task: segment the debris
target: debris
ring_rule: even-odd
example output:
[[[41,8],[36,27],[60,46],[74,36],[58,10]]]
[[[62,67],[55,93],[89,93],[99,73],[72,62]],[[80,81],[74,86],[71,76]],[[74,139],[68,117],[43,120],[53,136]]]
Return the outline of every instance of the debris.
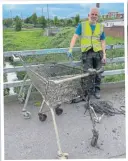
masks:
[[[116,128],[111,131],[114,133],[116,133],[117,128],[116,130]]]

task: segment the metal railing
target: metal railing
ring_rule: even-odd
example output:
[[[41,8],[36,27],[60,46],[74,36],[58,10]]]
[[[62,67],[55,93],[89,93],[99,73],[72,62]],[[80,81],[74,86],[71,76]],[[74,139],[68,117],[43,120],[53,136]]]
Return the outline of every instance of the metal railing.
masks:
[[[12,51],[4,52],[4,58],[11,57],[15,58],[12,56],[14,55],[18,56],[19,54],[27,56],[30,55],[35,55],[33,54],[40,55],[44,55],[48,54],[55,53],[65,54],[68,50],[68,48],[52,48],[54,49],[49,49],[33,50],[17,51]],[[8,73],[17,72],[25,71],[25,68],[22,66],[16,66],[12,68],[4,68],[4,74]],[[119,69],[115,70],[109,70],[104,72],[103,75],[104,76],[114,75],[123,74],[125,73],[125,70],[123,69]],[[4,88],[17,87],[22,85],[23,81],[21,80],[17,81],[9,82],[4,82]],[[107,63],[123,63],[124,61],[124,57],[118,57],[114,58],[110,58],[108,59],[107,57]],[[120,44],[116,44],[118,45],[110,45],[106,46],[107,51],[108,50],[111,49],[124,48],[124,45]],[[78,47],[77,47],[72,50],[75,52],[80,52],[80,48]],[[80,65],[80,61],[74,61],[74,63],[77,67],[78,66]],[[25,85],[29,85],[30,84],[30,80],[27,80]]]

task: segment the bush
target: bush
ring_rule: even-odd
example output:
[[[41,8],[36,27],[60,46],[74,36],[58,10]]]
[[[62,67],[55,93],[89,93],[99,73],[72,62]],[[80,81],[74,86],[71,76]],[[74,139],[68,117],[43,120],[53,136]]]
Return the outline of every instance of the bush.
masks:
[[[16,15],[15,22],[15,31],[21,31],[22,27],[22,23],[21,19],[17,16]]]

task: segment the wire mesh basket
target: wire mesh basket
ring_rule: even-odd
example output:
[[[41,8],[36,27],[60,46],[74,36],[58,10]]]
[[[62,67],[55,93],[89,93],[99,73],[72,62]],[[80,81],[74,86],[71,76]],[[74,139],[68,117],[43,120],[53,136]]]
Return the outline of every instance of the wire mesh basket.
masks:
[[[31,91],[33,85],[38,91],[39,91],[42,96],[43,100],[40,108],[39,115],[39,119],[44,122],[47,117],[42,111],[45,104],[50,109],[52,116],[57,141],[58,149],[58,154],[59,158],[63,159],[68,157],[68,153],[63,153],[61,149],[58,131],[53,108],[54,110],[55,108],[56,114],[60,114],[64,111],[61,111],[63,110],[58,108],[58,104],[60,105],[63,103],[68,102],[72,100],[76,97],[80,95],[83,95],[84,93],[85,88],[88,89],[92,86],[92,81],[95,74],[93,75],[88,74],[90,73],[84,73],[83,70],[82,66],[78,67],[77,67],[70,61],[67,62],[67,58],[64,58],[61,54],[57,56],[57,54],[53,55],[30,55],[32,56],[21,55],[19,56],[28,75],[31,81],[31,84],[28,90],[28,93],[25,102],[24,107],[22,111],[25,117],[30,115],[26,109],[26,108]],[[27,77],[25,77],[24,82],[26,78]]]
[[[20,56],[21,61],[22,60],[25,70],[26,68],[27,73],[36,89],[40,92],[43,97],[45,97],[45,101],[49,102],[50,107],[51,106],[54,106],[59,103],[61,103],[72,100],[73,98],[78,96],[82,91],[81,84],[81,78],[85,76],[81,67],[76,67],[71,63],[69,62],[64,64],[64,61],[63,63],[51,62],[46,63],[46,58],[43,57],[39,55],[33,56]],[[43,60],[45,60],[42,65],[40,62],[42,57]]]

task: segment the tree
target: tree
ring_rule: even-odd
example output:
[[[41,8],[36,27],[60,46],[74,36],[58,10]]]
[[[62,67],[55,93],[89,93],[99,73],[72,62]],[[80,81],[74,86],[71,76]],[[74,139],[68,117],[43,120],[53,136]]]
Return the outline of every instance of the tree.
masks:
[[[60,26],[65,26],[65,22],[64,19],[60,19]]]
[[[46,26],[47,22],[44,16],[42,16],[38,18],[38,23],[41,24],[42,28],[44,29]]]
[[[4,18],[3,23],[6,27],[11,27],[13,23],[13,20],[10,18],[6,19],[5,20]]]
[[[103,17],[101,16],[98,17],[98,22],[101,22],[99,23],[103,22]]]
[[[49,19],[49,23],[51,27],[52,26],[54,25],[54,20],[53,19]]]
[[[17,31],[21,31],[22,27],[22,21],[19,16],[16,16],[15,19],[15,30]]]
[[[72,19],[67,19],[66,21],[66,25],[69,26],[71,26],[73,23]]]
[[[75,25],[77,25],[79,23],[80,19],[80,17],[78,13],[75,18]]]
[[[24,23],[30,23],[30,18],[28,16],[24,21]]]
[[[34,25],[35,27],[37,23],[37,16],[35,12],[31,17],[32,21]]]
[[[28,23],[33,24],[32,20],[32,16],[28,17],[23,21],[26,23]]]
[[[54,25],[57,26],[58,24],[58,17],[56,15],[54,18]]]

